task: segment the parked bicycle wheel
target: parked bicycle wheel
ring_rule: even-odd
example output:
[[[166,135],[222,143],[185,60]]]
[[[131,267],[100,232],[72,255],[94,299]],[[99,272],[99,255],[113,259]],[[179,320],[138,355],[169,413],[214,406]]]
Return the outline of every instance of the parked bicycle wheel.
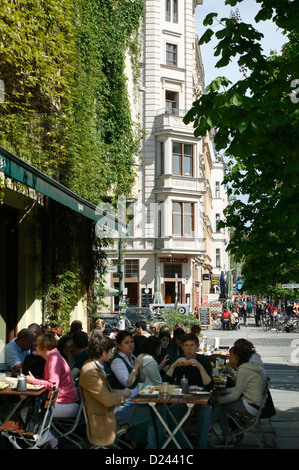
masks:
[[[284,330],[285,322],[283,321],[277,321],[276,324],[276,331],[279,333],[283,331]]]
[[[264,331],[267,331],[271,329],[272,323],[270,318],[266,318],[263,323],[263,327]]]

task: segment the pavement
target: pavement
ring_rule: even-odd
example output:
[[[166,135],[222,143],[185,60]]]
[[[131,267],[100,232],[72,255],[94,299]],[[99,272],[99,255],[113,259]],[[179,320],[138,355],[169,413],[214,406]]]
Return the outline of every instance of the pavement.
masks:
[[[251,316],[247,327],[241,325],[239,330],[225,331],[219,329],[207,330],[202,329],[202,334],[207,335],[208,346],[214,345],[214,338],[218,337],[220,346],[227,346],[231,347],[238,338],[244,338],[252,342],[260,355],[265,365],[267,373],[271,380],[270,385],[270,390],[276,410],[276,415],[272,417],[270,421],[272,426],[269,425],[268,420],[262,420],[263,424],[263,428],[266,432],[266,444],[265,448],[288,449],[299,449],[299,334],[283,332],[279,333],[275,331],[265,331],[260,327],[255,326],[254,320]],[[256,449],[260,447],[254,437],[247,434],[241,442],[236,448],[241,449]],[[275,430],[275,435],[270,431]]]

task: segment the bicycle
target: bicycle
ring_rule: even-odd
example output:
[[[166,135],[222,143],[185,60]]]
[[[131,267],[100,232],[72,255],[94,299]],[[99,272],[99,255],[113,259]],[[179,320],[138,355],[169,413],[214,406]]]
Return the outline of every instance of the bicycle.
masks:
[[[266,331],[270,330],[272,327],[272,319],[268,314],[266,317],[262,319],[263,330]]]
[[[289,318],[286,323],[286,324],[285,328],[287,332],[292,332],[299,333],[299,320],[296,318]]]
[[[286,325],[288,320],[288,317],[284,314],[277,314],[279,315],[275,318],[274,322],[277,334],[283,331],[284,331]]]

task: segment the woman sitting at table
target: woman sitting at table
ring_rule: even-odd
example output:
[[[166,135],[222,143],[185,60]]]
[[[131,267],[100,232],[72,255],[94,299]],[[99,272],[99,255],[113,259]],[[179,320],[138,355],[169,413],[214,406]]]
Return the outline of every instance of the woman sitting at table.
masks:
[[[250,359],[253,353],[252,344],[249,342],[241,342],[234,345],[230,350],[230,356],[229,363],[233,369],[237,369],[235,386],[225,391],[224,394],[217,394],[223,392],[214,392],[209,400],[213,403],[212,424],[218,419],[223,435],[223,441],[219,442],[219,446],[223,445],[228,446],[232,445],[231,434],[228,417],[224,411],[232,411],[237,412],[251,416],[255,416],[258,412],[258,408],[262,399],[264,386],[263,373],[262,367],[257,363],[251,363]]]
[[[112,388],[116,390],[122,390],[126,388],[130,388],[131,394],[122,405],[115,410],[115,416],[118,424],[131,424],[128,433],[132,441],[137,444],[146,444],[146,448],[158,448],[155,432],[149,407],[146,405],[137,403],[131,400],[139,394],[138,382],[142,381],[144,377],[140,377],[142,366],[142,359],[133,357],[134,344],[132,332],[121,330],[116,337],[116,350],[113,356],[111,364],[109,381]],[[158,422],[159,441],[163,433],[162,426]]]
[[[171,337],[169,332],[166,331],[159,334],[158,338],[160,341],[161,347],[161,351],[159,355],[158,356],[159,369],[161,377],[163,378],[169,367],[170,353],[170,349]]]
[[[118,392],[111,389],[107,379],[104,364],[109,361],[114,345],[114,341],[106,336],[94,334],[89,340],[88,349],[89,360],[83,366],[80,373],[79,384],[81,394],[84,402],[88,417],[87,430],[87,435],[89,440],[93,445],[104,446],[112,445],[115,441],[116,423],[114,412],[115,407],[122,404],[127,397],[131,395],[131,390],[126,388]]]
[[[42,334],[36,338],[36,350],[37,354],[45,359],[45,363],[43,379],[36,379],[29,371],[29,375],[26,375],[26,382],[32,384],[45,386],[48,390],[52,390],[54,387],[60,389],[55,407],[53,416],[63,418],[71,418],[77,415],[79,407],[79,399],[77,390],[72,376],[70,367],[57,349],[57,342],[55,338],[52,334]],[[42,443],[48,442],[52,448],[56,447],[59,441],[50,433],[48,433],[47,440]],[[22,419],[27,411],[22,410],[24,414],[23,413]]]
[[[265,366],[261,358],[260,354],[257,353],[255,348],[253,344],[247,340],[243,338],[239,338],[239,339],[235,341],[234,346],[236,346],[240,344],[247,344],[248,350],[252,349],[252,354],[249,360],[250,363],[258,363],[261,367],[261,372],[263,379],[264,384],[266,383],[267,377]],[[236,377],[237,371],[232,368],[230,363],[229,362],[226,366],[226,370],[228,374],[231,378],[234,385],[236,381]]]
[[[152,336],[145,339],[141,345],[142,353],[136,358],[142,360],[142,374],[145,378],[142,388],[146,388],[152,385],[159,385],[163,382],[159,370],[158,357],[161,350],[161,346],[160,341],[156,336]]]

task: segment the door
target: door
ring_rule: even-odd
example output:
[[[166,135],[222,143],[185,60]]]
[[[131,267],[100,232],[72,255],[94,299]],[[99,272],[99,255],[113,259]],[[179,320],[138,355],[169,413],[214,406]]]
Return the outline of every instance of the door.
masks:
[[[6,343],[15,337],[17,333],[18,313],[18,211],[5,205],[0,205],[0,267],[0,325],[1,335],[0,339]]]

